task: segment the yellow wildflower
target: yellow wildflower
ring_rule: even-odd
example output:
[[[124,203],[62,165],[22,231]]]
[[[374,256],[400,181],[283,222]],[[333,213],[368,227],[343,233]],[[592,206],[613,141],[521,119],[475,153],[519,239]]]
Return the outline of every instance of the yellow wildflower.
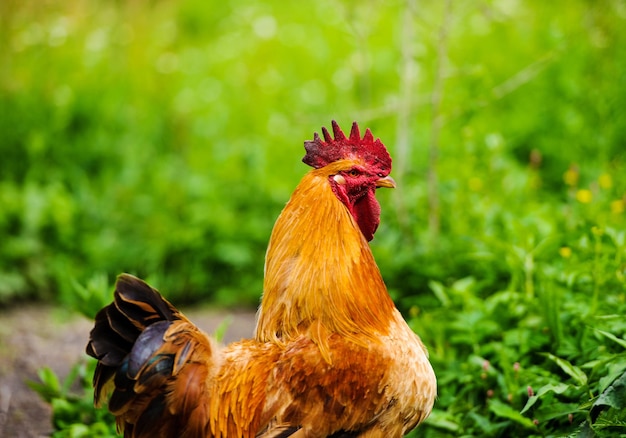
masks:
[[[626,209],[626,204],[623,199],[618,199],[620,200],[615,200],[611,202],[610,207],[611,212],[614,214],[619,214],[623,213]]]
[[[577,185],[579,178],[579,171],[577,166],[572,165],[564,174],[563,177],[564,182],[569,186],[573,187]]]
[[[561,257],[566,258],[570,258],[572,254],[572,250],[570,247],[564,246],[560,248],[559,249],[559,253]]]
[[[610,189],[613,185],[613,183],[612,178],[610,174],[604,173],[599,176],[598,180],[599,186],[603,189]]]
[[[576,191],[576,200],[582,203],[586,204],[591,202],[593,198],[593,195],[591,191],[587,189],[580,189]]]

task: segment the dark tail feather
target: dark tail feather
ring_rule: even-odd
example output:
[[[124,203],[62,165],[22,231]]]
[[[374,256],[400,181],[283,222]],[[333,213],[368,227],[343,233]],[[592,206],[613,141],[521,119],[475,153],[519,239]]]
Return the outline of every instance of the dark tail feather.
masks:
[[[94,327],[91,332],[89,342],[86,349],[87,354],[99,360],[94,376],[93,383],[95,390],[94,398],[97,405],[105,396],[104,387],[113,377],[131,351],[139,336],[150,326],[161,321],[187,320],[177,310],[154,289],[140,279],[128,274],[122,274],[117,279],[113,303],[103,309],[96,315]]]
[[[135,277],[128,274],[123,274],[118,277],[116,285],[115,296],[115,302],[117,309],[127,317],[141,331],[146,327],[157,321],[166,320],[170,321],[182,319],[180,314],[177,309],[161,296],[158,292],[143,281]]]
[[[115,416],[123,412],[137,395],[135,391],[137,385],[161,387],[171,375],[172,365],[172,358],[168,355],[162,355],[156,354],[163,345],[163,339],[172,322],[168,321],[160,321],[150,326],[138,337],[137,341],[130,352],[117,369],[114,380],[115,389],[109,402],[109,409]]]
[[[190,437],[207,436],[208,420],[207,399],[207,387],[208,375],[213,365],[213,345],[210,339],[180,313],[154,289],[141,280],[128,274],[122,274],[117,280],[113,303],[103,309],[97,314],[86,350],[89,355],[98,359],[93,382],[95,390],[94,398],[97,405],[106,398],[109,388],[113,390],[107,407],[116,417],[119,428],[124,430],[125,437]]]

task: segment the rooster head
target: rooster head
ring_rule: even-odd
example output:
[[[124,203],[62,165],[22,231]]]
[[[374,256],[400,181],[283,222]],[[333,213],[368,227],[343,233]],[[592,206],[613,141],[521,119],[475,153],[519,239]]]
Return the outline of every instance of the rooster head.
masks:
[[[359,227],[364,236],[368,241],[372,239],[380,221],[380,206],[375,197],[375,190],[379,187],[395,188],[395,182],[389,175],[391,168],[391,158],[383,143],[378,138],[375,141],[369,127],[362,138],[356,121],[353,124],[349,137],[346,136],[336,122],[332,121],[333,138],[324,126],[322,130],[324,140],[315,132],[313,140],[304,142],[306,153],[303,162],[327,174],[328,180],[337,198],[345,205]]]

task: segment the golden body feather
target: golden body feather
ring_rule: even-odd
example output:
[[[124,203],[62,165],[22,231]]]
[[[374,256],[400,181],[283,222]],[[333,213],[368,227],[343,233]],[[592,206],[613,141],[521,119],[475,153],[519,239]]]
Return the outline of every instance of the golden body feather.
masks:
[[[350,212],[332,190],[329,178],[362,163],[357,159],[340,160],[306,174],[275,224],[266,256],[264,291],[254,340],[244,340],[221,348],[146,284],[130,275],[121,275],[116,286],[116,301],[98,314],[87,352],[100,360],[94,379],[97,399],[104,398],[108,388],[114,388],[109,406],[127,437],[379,437],[401,437],[429,415],[436,395],[436,380],[423,344],[407,325],[390,298],[368,244]]]
[[[344,205],[338,200],[328,183],[328,178],[342,169],[351,167],[357,162],[345,160],[308,173],[298,186],[275,224],[267,250],[263,299],[259,311],[256,335],[257,340],[284,343],[305,332],[320,347],[326,359],[330,359],[325,339],[333,332],[363,345],[366,339],[373,340],[387,334],[395,309],[367,242]]]

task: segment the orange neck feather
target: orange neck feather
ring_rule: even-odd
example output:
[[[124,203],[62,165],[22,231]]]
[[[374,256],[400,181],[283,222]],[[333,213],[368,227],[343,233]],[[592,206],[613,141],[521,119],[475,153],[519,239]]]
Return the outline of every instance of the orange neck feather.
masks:
[[[326,347],[328,337],[334,332],[363,345],[375,340],[378,336],[387,334],[395,307],[387,291],[369,246],[356,223],[344,205],[334,194],[328,180],[340,167],[346,165],[345,161],[311,171],[303,178],[275,224],[266,256],[264,290],[257,323],[256,336],[259,341],[284,343],[306,333],[320,348],[325,358],[330,362],[330,354]]]

